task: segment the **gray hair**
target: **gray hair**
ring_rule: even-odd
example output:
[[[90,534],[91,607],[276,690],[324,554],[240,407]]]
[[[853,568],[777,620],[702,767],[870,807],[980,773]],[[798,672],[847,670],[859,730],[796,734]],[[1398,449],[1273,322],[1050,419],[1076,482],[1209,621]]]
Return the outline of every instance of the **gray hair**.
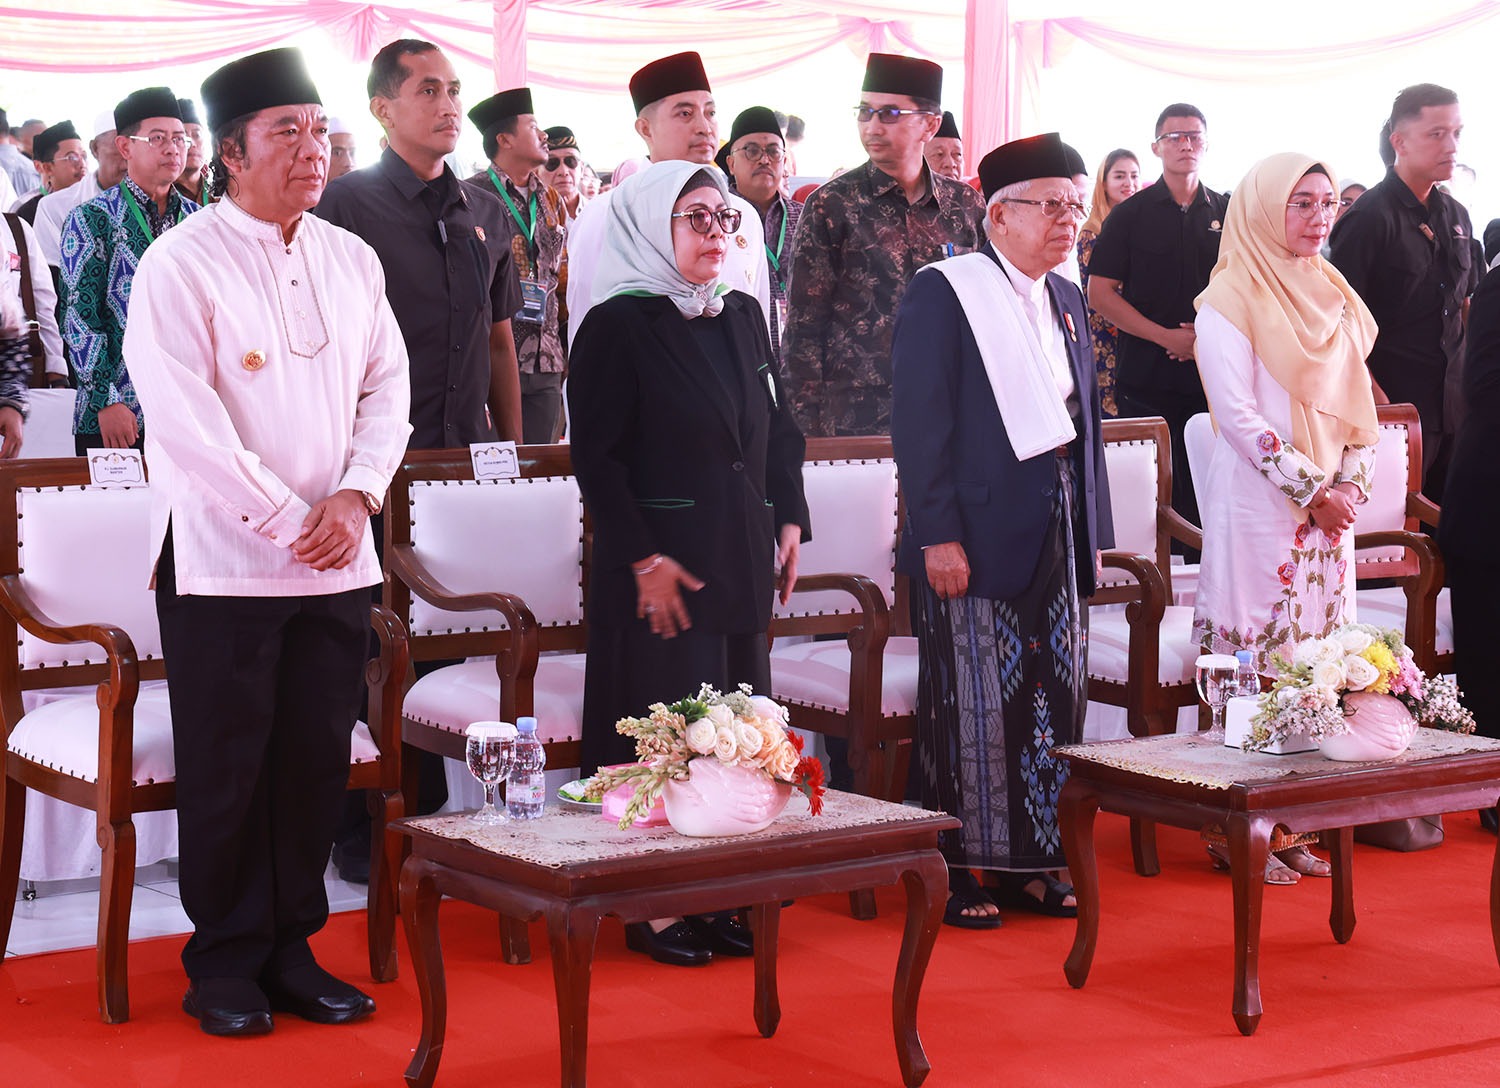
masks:
[[[1030,190],[1033,183],[1032,178],[1015,182],[997,189],[990,197],[986,206],[986,213],[995,205],[1009,199],[1024,197]]]

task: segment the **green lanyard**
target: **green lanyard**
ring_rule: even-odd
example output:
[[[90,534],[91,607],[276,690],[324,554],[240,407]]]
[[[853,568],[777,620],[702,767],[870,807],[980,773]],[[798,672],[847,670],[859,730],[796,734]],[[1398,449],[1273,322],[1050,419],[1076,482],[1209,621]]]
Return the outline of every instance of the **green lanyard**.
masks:
[[[122,183],[121,188],[126,201],[148,240],[148,244],[156,238],[134,197],[128,185]],[[179,205],[177,220],[179,224],[186,215]]]
[[[769,262],[777,274],[778,286],[784,287],[785,279],[781,274],[781,267],[780,258],[783,250],[786,237],[788,213],[783,208],[783,218],[780,226],[779,237],[774,253],[768,244],[764,246]]]
[[[509,209],[510,213],[520,227],[528,245],[528,251],[532,249],[538,209],[538,198],[535,192],[531,193],[529,209],[530,223],[523,220],[517,207],[508,194],[492,167],[487,170],[491,181]]]

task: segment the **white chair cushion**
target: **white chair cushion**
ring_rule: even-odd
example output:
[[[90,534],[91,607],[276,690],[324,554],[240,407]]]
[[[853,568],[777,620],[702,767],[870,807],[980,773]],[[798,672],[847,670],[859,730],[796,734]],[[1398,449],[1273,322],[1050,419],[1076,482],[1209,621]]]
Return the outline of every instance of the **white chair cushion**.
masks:
[[[894,460],[824,461],[806,463],[803,470],[804,489],[815,536],[800,549],[798,569],[801,575],[824,573],[851,573],[864,575],[874,581],[890,604],[894,598],[894,556],[899,533],[897,476]],[[791,617],[853,612],[858,608],[854,598],[842,592],[795,593],[787,606],[775,602],[775,615]]]
[[[847,712],[849,708],[849,683],[851,655],[847,643],[841,639],[781,645],[778,641],[771,652],[772,698],[779,702],[809,706],[835,712]],[[908,716],[915,714],[918,683],[918,650],[916,637],[897,637],[888,639],[883,657],[880,713],[882,717]]]
[[[582,502],[575,478],[566,476],[496,481],[414,481],[410,490],[411,537],[417,557],[439,582],[456,594],[502,591],[520,595],[542,626],[576,625],[582,621]],[[472,630],[502,629],[507,625],[497,611],[453,612],[436,608],[414,597],[407,624],[413,636]]]
[[[25,423],[24,444],[21,456],[27,458],[74,457],[76,450],[73,431],[76,389],[30,389],[28,393],[28,413]]]
[[[1157,553],[1156,511],[1158,494],[1157,447],[1153,441],[1108,442],[1105,446],[1106,468],[1110,490],[1115,549],[1155,558]],[[1134,578],[1119,568],[1105,567],[1101,587],[1134,585]]]
[[[1380,426],[1372,488],[1367,502],[1359,507],[1355,533],[1404,529],[1408,488],[1409,448],[1406,426],[1386,424]],[[1398,562],[1406,558],[1407,552],[1399,546],[1357,550],[1355,559],[1364,563],[1375,561]]]
[[[468,661],[436,670],[419,679],[406,694],[403,712],[407,719],[448,732],[462,733],[470,723],[496,719],[499,713],[500,685],[492,659]],[[550,654],[539,658],[534,687],[534,709],[538,724],[538,734],[544,743],[579,739],[581,730],[586,654]]]
[[[1356,595],[1356,617],[1359,622],[1404,631],[1406,624],[1406,599],[1400,586],[1374,589],[1358,589]],[[1445,655],[1454,652],[1451,600],[1448,587],[1439,590],[1436,606],[1436,628],[1434,642],[1435,653]]]
[[[104,623],[116,625],[129,633],[139,657],[144,659],[162,656],[154,592],[148,588],[152,567],[149,488],[109,489],[90,487],[28,489],[19,495],[22,582],[42,612],[61,624]],[[104,662],[103,649],[90,643],[52,644],[22,632],[19,655],[22,668]]]
[[[1090,608],[1088,642],[1088,674],[1090,678],[1124,684],[1128,675],[1129,626],[1123,608]],[[1194,684],[1195,661],[1201,650],[1192,637],[1193,610],[1190,606],[1167,606],[1160,628],[1158,683],[1164,685]]]
[[[97,782],[99,712],[92,689],[88,695],[74,695],[49,701],[23,716],[9,738],[9,750],[28,760],[88,782]],[[168,690],[164,684],[140,690],[135,705],[133,723],[132,784],[137,786],[176,780]],[[357,722],[351,737],[351,764],[375,761],[380,755],[364,722]]]

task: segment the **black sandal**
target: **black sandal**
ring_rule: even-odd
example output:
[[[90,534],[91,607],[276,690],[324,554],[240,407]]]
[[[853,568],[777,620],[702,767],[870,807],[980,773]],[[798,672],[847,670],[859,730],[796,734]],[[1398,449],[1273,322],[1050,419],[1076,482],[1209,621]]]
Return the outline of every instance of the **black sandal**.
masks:
[[[990,889],[990,893],[997,905],[1003,908],[1007,906],[1046,916],[1066,919],[1077,917],[1077,907],[1064,905],[1064,900],[1075,893],[1073,887],[1057,880],[1047,872],[1023,872],[1019,873],[996,873],[997,881]],[[1043,896],[1038,898],[1026,890],[1027,886],[1038,880],[1044,884]]]
[[[999,914],[967,915],[961,912],[970,909],[981,908],[991,905],[991,900],[981,891],[977,889],[955,891],[950,894],[945,908],[943,920],[944,924],[960,928],[975,930],[991,930],[999,928],[1003,923]]]

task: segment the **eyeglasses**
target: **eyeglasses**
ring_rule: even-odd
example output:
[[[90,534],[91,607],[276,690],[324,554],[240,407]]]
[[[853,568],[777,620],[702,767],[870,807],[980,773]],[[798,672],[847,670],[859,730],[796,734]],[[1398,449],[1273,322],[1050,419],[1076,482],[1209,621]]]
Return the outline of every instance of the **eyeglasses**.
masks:
[[[164,149],[169,143],[177,149],[184,150],[194,145],[194,140],[182,133],[170,134],[159,132],[154,132],[148,137],[133,135],[126,137],[133,141],[148,143],[152,148],[159,151]]]
[[[786,153],[781,145],[771,145],[763,146],[753,143],[745,145],[730,153],[742,155],[749,162],[759,162],[763,157],[773,163],[780,162]]]
[[[560,165],[565,165],[571,169],[576,169],[581,161],[575,156],[569,156],[563,157],[555,156],[551,156],[546,160],[545,167],[548,171],[554,171],[558,169]]]
[[[1193,147],[1201,149],[1206,144],[1206,134],[1201,131],[1175,131],[1160,134],[1157,138],[1157,142],[1165,141],[1170,144],[1177,145],[1185,143],[1189,144]]]
[[[883,124],[890,125],[896,123],[901,117],[909,115],[932,116],[931,111],[916,109],[903,109],[895,107],[874,108],[866,106],[856,106],[855,110],[856,118],[859,123],[867,123],[876,118]]]
[[[77,152],[67,152],[69,153],[56,154],[51,161],[54,163],[62,162],[66,162],[78,165],[86,162],[85,156]]]
[[[696,208],[688,212],[670,214],[672,219],[687,219],[692,230],[703,235],[708,235],[716,222],[724,234],[734,234],[739,228],[743,214],[737,209],[725,208],[712,212],[704,208]]]
[[[1052,219],[1060,219],[1065,213],[1078,221],[1086,218],[1086,208],[1082,203],[1075,201],[1068,201],[1055,199],[1035,200],[1016,198],[1002,198],[1002,203],[1027,205],[1039,207],[1045,216]]]
[[[1335,219],[1343,202],[1337,198],[1331,197],[1321,201],[1316,201],[1309,198],[1304,198],[1288,202],[1287,207],[1294,209],[1303,220],[1312,221],[1320,211],[1329,220]]]

